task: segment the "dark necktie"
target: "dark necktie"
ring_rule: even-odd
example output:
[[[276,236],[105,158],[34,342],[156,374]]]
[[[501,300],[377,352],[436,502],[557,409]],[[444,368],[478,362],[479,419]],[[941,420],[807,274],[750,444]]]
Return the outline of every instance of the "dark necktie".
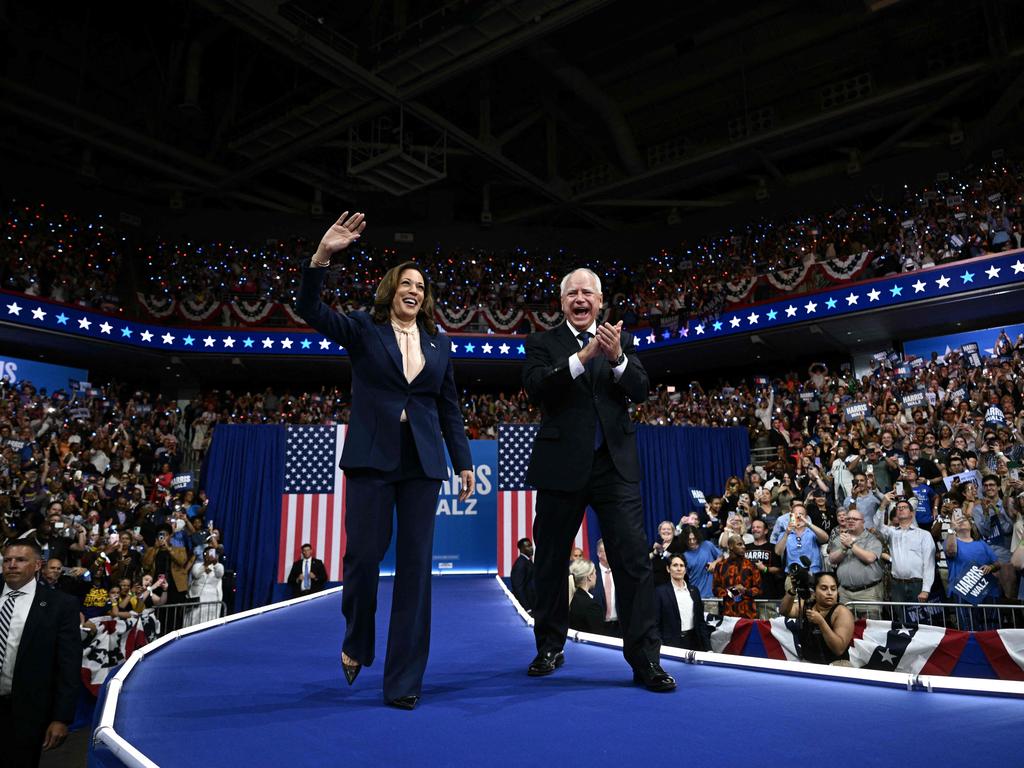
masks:
[[[604,437],[599,414],[597,410],[596,398],[594,401],[595,417],[595,430],[593,447],[596,451],[604,441]],[[582,331],[576,335],[584,348],[594,336],[588,331]],[[591,357],[585,364],[585,368],[592,378],[593,384],[594,369],[596,361],[596,357]]]
[[[25,593],[18,590],[13,590],[8,593],[2,606],[0,606],[0,670],[4,666],[7,649],[7,643],[12,619],[15,600]]]

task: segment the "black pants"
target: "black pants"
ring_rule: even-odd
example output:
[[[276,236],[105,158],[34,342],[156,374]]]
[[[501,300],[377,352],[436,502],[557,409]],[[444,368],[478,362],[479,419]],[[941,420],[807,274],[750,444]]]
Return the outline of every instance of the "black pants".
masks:
[[[10,696],[1,696],[0,701],[0,764],[5,768],[36,768],[40,760],[47,724],[28,723],[23,716],[16,715],[13,710]]]
[[[409,695],[420,695],[429,649],[430,631],[432,546],[437,502],[441,481],[424,476],[410,429],[403,424],[401,460],[399,467],[389,472],[370,470],[346,471],[346,551],[344,557],[342,608],[346,623],[343,652],[360,663],[369,666],[375,659],[375,620],[380,564],[391,542],[393,514],[397,513],[396,572],[384,672],[384,699],[390,700]]]
[[[638,484],[626,481],[617,471],[605,445],[595,452],[590,475],[582,490],[573,492],[539,490],[536,505],[536,517],[533,528],[536,544],[534,572],[537,596],[534,613],[536,646],[539,652],[556,651],[563,647],[568,629],[568,596],[566,588],[567,563],[569,552],[588,504],[597,514],[615,587],[618,617],[621,624],[625,657],[632,667],[658,661],[660,648],[655,621],[653,582]]]

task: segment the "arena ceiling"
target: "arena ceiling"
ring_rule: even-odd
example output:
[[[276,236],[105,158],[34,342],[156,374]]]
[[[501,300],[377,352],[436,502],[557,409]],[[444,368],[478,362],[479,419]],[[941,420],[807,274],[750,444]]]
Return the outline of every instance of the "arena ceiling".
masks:
[[[394,221],[521,223],[617,230],[663,226],[687,216],[883,165],[910,154],[954,146],[970,161],[1020,126],[1024,49],[1019,40],[1024,4],[1002,0],[766,0],[759,2],[560,0],[370,0],[358,4],[315,0],[201,0],[147,3],[4,3],[0,8],[3,55],[0,142],[4,155],[23,164],[70,176],[159,206],[307,213],[357,207]]]

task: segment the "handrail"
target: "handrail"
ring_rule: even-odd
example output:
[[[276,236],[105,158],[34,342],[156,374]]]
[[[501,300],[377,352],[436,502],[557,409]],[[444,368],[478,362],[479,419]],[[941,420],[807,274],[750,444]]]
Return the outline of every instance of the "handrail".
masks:
[[[115,731],[114,724],[120,692],[124,683],[135,667],[146,656],[184,636],[236,621],[341,592],[343,585],[316,593],[252,609],[236,614],[211,620],[194,626],[176,630],[136,650],[121,667],[107,685],[106,694],[99,718],[99,724],[93,733],[93,740],[106,746],[130,768],[159,768],[159,766]]]

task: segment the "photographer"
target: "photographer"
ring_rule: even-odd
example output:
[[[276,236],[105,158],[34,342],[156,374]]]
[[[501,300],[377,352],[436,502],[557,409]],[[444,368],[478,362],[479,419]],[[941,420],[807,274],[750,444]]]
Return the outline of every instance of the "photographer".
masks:
[[[841,660],[848,661],[850,644],[854,634],[854,620],[851,611],[838,602],[838,582],[834,574],[823,572],[811,577],[809,586],[798,585],[784,596],[780,609],[781,615],[801,620],[798,636],[800,644],[799,653],[802,661],[819,664],[831,664]],[[806,575],[793,574],[793,581],[799,583],[807,579]],[[800,593],[807,589],[806,598]],[[808,591],[813,586],[813,592]]]

